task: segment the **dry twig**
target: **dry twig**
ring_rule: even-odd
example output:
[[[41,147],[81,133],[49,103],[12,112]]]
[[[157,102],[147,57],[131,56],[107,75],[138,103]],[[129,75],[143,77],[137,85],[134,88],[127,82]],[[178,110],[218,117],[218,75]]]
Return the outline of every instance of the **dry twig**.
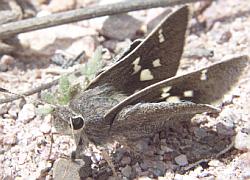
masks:
[[[169,6],[178,5],[186,3],[196,2],[201,0],[143,0],[134,0],[132,1],[112,4],[92,7],[88,7],[80,9],[63,12],[50,15],[42,17],[37,17],[10,23],[4,24],[0,26],[0,39],[4,39],[17,34],[34,30],[60,25],[93,18],[109,15],[124,13],[132,11],[140,10],[144,9]]]

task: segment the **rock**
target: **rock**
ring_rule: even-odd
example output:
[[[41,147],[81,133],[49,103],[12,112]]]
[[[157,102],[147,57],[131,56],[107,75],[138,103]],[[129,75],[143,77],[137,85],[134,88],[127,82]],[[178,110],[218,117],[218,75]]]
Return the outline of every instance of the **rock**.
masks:
[[[59,12],[73,9],[75,7],[76,3],[76,1],[74,0],[52,0],[51,2],[50,0],[49,7],[50,11],[53,12]]]
[[[166,153],[173,152],[173,149],[170,148],[166,145],[161,145],[161,150],[165,152]]]
[[[124,156],[121,161],[121,164],[124,165],[129,165],[131,162],[131,158],[127,156]]]
[[[171,9],[169,9],[171,8],[167,9],[159,15],[150,21],[147,25],[147,34],[148,34],[160,23],[163,19],[164,18],[170,13],[171,13]]]
[[[46,123],[42,123],[40,127],[40,130],[41,132],[46,134],[50,132],[51,130],[51,125],[50,125]]]
[[[5,136],[4,136],[3,140],[3,144],[8,145],[13,145],[17,144],[17,137],[16,133],[11,133],[13,134],[9,134]]]
[[[183,179],[184,176],[180,174],[176,174],[174,178],[174,180],[183,180],[184,178]]]
[[[194,116],[191,120],[192,123],[197,125],[204,124],[207,122],[208,122],[208,117],[206,115],[202,114],[198,114]]]
[[[73,179],[75,180],[88,177],[91,173],[91,167],[87,165],[87,167],[85,161],[81,159],[77,159],[74,161],[73,161],[70,159],[64,159],[62,158],[55,161],[53,169],[53,178],[56,180],[64,179],[65,180],[69,180]]]
[[[147,177],[139,177],[138,180],[151,180],[151,178]]]
[[[47,115],[46,117],[45,115],[43,122],[40,127],[40,131],[43,133],[47,134],[47,133],[51,132],[51,127],[52,129],[51,124],[51,120],[52,116],[51,115]]]
[[[16,105],[13,105],[13,107],[12,105],[8,111],[8,113],[11,117],[16,118],[19,110],[19,106],[18,108]]]
[[[8,70],[8,66],[4,64],[3,65],[0,61],[0,72],[7,72]]]
[[[250,135],[242,132],[238,132],[235,137],[235,142],[234,147],[239,150],[245,151],[250,150]]]
[[[208,136],[208,134],[205,129],[200,128],[198,127],[194,127],[194,132],[195,136],[199,139],[202,139]]]
[[[231,127],[227,125],[229,124],[218,122],[220,123],[216,124],[216,130],[218,134],[222,135],[231,136],[235,134],[234,129]]]
[[[140,162],[140,166],[143,171],[145,171],[149,169],[147,168],[153,167],[153,161],[151,160],[144,160],[141,164]]]
[[[188,161],[186,155],[182,154],[176,157],[175,158],[175,162],[180,166],[184,166],[188,165]]]
[[[123,148],[118,148],[120,149],[117,149],[114,155],[114,160],[116,163],[120,162],[126,152],[127,151]]]
[[[149,148],[149,144],[148,146],[149,142],[149,139],[144,139],[137,141],[136,148],[135,146],[136,150],[138,150],[140,152],[144,152],[148,150]]]
[[[134,169],[136,174],[140,174],[142,171],[138,162],[134,165],[133,164],[133,169]]]
[[[130,39],[134,39],[136,38],[136,34],[140,29],[143,23],[138,20],[127,14],[120,14],[118,15],[109,16],[109,18],[105,20],[105,21],[102,28],[102,34],[107,37],[111,39],[121,40]]]
[[[236,123],[240,120],[240,116],[232,109],[228,108],[222,111],[219,116],[216,120],[219,122],[216,126],[216,129],[218,133],[219,134],[231,136],[235,134],[234,130],[235,124]]]
[[[148,160],[144,160],[144,162],[140,164],[141,169],[144,171],[149,170],[151,172],[156,176],[163,176],[165,174],[166,168],[167,167],[165,163],[162,161],[156,161]]]
[[[232,127],[232,128],[236,125],[233,125],[239,121],[241,117],[236,113],[238,112],[234,112],[236,111],[230,108],[227,108],[225,109],[221,112],[219,116],[216,120],[219,122],[221,122],[225,123],[228,127]]]
[[[82,37],[82,38],[73,42],[72,43],[66,50],[66,52],[70,54],[74,54],[76,56],[83,52],[84,50],[85,56],[90,57],[92,57],[96,48],[99,44],[99,43],[96,36],[85,36],[87,37]]]
[[[218,167],[223,165],[223,163],[218,160],[213,160],[209,161],[208,165],[211,167]]]
[[[132,167],[127,165],[127,166],[121,169],[121,171],[122,175],[128,178],[130,178],[132,174]]]
[[[103,48],[107,48],[109,50],[114,52],[116,48],[117,42],[117,40],[107,40],[105,41],[104,41],[102,45],[105,47]]]
[[[20,153],[18,159],[18,164],[21,165],[25,163],[27,158],[27,153]]]
[[[24,122],[22,123],[27,123],[32,119],[35,117],[35,106],[32,104],[25,104],[21,110],[18,115],[17,121]]]
[[[15,59],[11,56],[7,55],[3,55],[0,60],[1,63],[7,66],[11,66],[11,65],[15,64]]]
[[[250,168],[247,168],[243,170],[242,175],[243,178],[241,179],[250,179]]]
[[[122,179],[116,176],[110,176],[109,175],[108,180],[120,180]]]
[[[169,171],[165,173],[164,177],[158,177],[158,180],[167,180],[174,179],[175,174],[173,172]]]
[[[221,36],[218,42],[218,43],[222,44],[229,41],[232,36],[232,33],[229,31],[225,31]]]
[[[0,116],[5,114],[9,112],[8,111],[10,107],[6,104],[1,104],[0,107]]]
[[[159,177],[157,176],[163,176],[165,174],[166,168],[166,164],[165,163],[161,161],[158,161],[154,163],[154,169],[153,167],[152,172],[155,176]]]

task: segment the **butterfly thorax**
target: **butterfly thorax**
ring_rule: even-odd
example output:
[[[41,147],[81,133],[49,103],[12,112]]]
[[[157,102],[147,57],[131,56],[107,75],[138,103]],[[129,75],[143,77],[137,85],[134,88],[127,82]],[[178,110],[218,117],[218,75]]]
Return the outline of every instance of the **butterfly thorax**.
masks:
[[[82,92],[78,93],[71,101],[69,105],[69,108],[73,111],[79,114],[83,117],[85,123],[84,132],[88,137],[88,139],[89,139],[94,142],[99,143],[108,137],[108,132],[110,128],[110,123],[112,122],[108,122],[104,120],[104,116],[110,109],[116,105],[122,100],[126,98],[127,96],[117,91],[111,86],[106,85],[104,86],[99,86],[95,88]]]

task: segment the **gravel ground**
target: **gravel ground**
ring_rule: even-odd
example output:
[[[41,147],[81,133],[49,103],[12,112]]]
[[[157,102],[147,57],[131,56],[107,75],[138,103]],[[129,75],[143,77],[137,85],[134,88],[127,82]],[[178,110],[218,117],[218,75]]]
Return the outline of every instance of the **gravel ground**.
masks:
[[[177,180],[200,179],[208,180],[219,179],[250,179],[250,101],[250,70],[242,78],[232,92],[225,96],[222,111],[217,118],[204,115],[197,115],[192,121],[181,124],[177,124],[179,131],[173,131],[167,130],[156,135],[150,139],[144,139],[136,144],[144,157],[139,158],[118,143],[108,145],[109,153],[118,176],[123,179],[173,179]],[[90,20],[17,35],[24,48],[19,49],[15,55],[2,55],[0,61],[0,86],[15,92],[22,92],[46,82],[50,82],[55,78],[74,69],[74,66],[66,69],[52,63],[48,60],[59,50],[63,51],[68,59],[74,57],[84,50],[85,54],[85,60],[92,56],[97,46],[101,45],[111,51],[104,54],[105,62],[109,62],[111,58],[130,43],[130,39],[140,38],[146,23],[153,24],[152,19],[165,10],[159,8],[137,12],[129,13],[134,18],[124,17],[129,23],[127,30],[119,28],[113,33],[118,20],[105,21],[107,17]],[[74,141],[68,136],[56,132],[51,123],[51,115],[42,118],[35,113],[36,105],[35,101],[39,95],[33,95],[25,100],[19,100],[6,104],[0,105],[0,167],[0,179],[50,179],[53,171],[49,171],[56,165],[55,161],[59,158],[67,163],[71,152],[75,149]],[[179,73],[194,70],[218,61],[240,55],[249,55],[250,49],[250,3],[244,0],[219,0],[214,2],[196,19],[191,19],[184,55]],[[91,175],[85,172],[89,179],[116,179],[100,151],[93,146],[85,153],[90,156],[93,163]],[[80,6],[85,1],[63,1],[51,0],[48,5],[43,1],[36,1],[35,6],[39,7],[38,15],[65,10]],[[233,145],[230,150],[218,158],[211,158],[230,145]],[[201,3],[192,4],[192,9],[197,9]],[[1,93],[0,98],[7,97]],[[86,2],[91,5],[91,0]]]

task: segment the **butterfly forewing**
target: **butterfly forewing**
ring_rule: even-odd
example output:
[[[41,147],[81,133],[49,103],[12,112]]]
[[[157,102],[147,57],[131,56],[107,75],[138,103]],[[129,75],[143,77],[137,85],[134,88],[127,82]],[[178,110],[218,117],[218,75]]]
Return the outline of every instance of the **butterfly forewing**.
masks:
[[[187,25],[188,17],[188,9],[186,5],[173,13],[164,18],[160,24],[148,35],[148,37],[133,50],[124,57],[116,64],[106,71],[102,73],[90,84],[88,88],[93,88],[97,86],[109,83],[113,86],[118,90],[123,92],[127,94],[132,94],[136,91],[167,78],[171,77],[175,75],[179,65],[179,61],[181,57],[183,50],[186,29]]]
[[[248,55],[239,57],[224,61],[185,75],[180,76],[167,79],[152,85],[132,95],[126,99],[121,102],[109,111],[105,116],[106,119],[113,119],[118,112],[124,107],[131,104],[135,104],[141,102],[156,102],[165,101],[171,103],[179,103],[183,101],[190,101],[196,103],[207,104],[214,103],[222,98],[225,93],[227,93],[238,80],[244,72],[245,68],[249,62]]]

